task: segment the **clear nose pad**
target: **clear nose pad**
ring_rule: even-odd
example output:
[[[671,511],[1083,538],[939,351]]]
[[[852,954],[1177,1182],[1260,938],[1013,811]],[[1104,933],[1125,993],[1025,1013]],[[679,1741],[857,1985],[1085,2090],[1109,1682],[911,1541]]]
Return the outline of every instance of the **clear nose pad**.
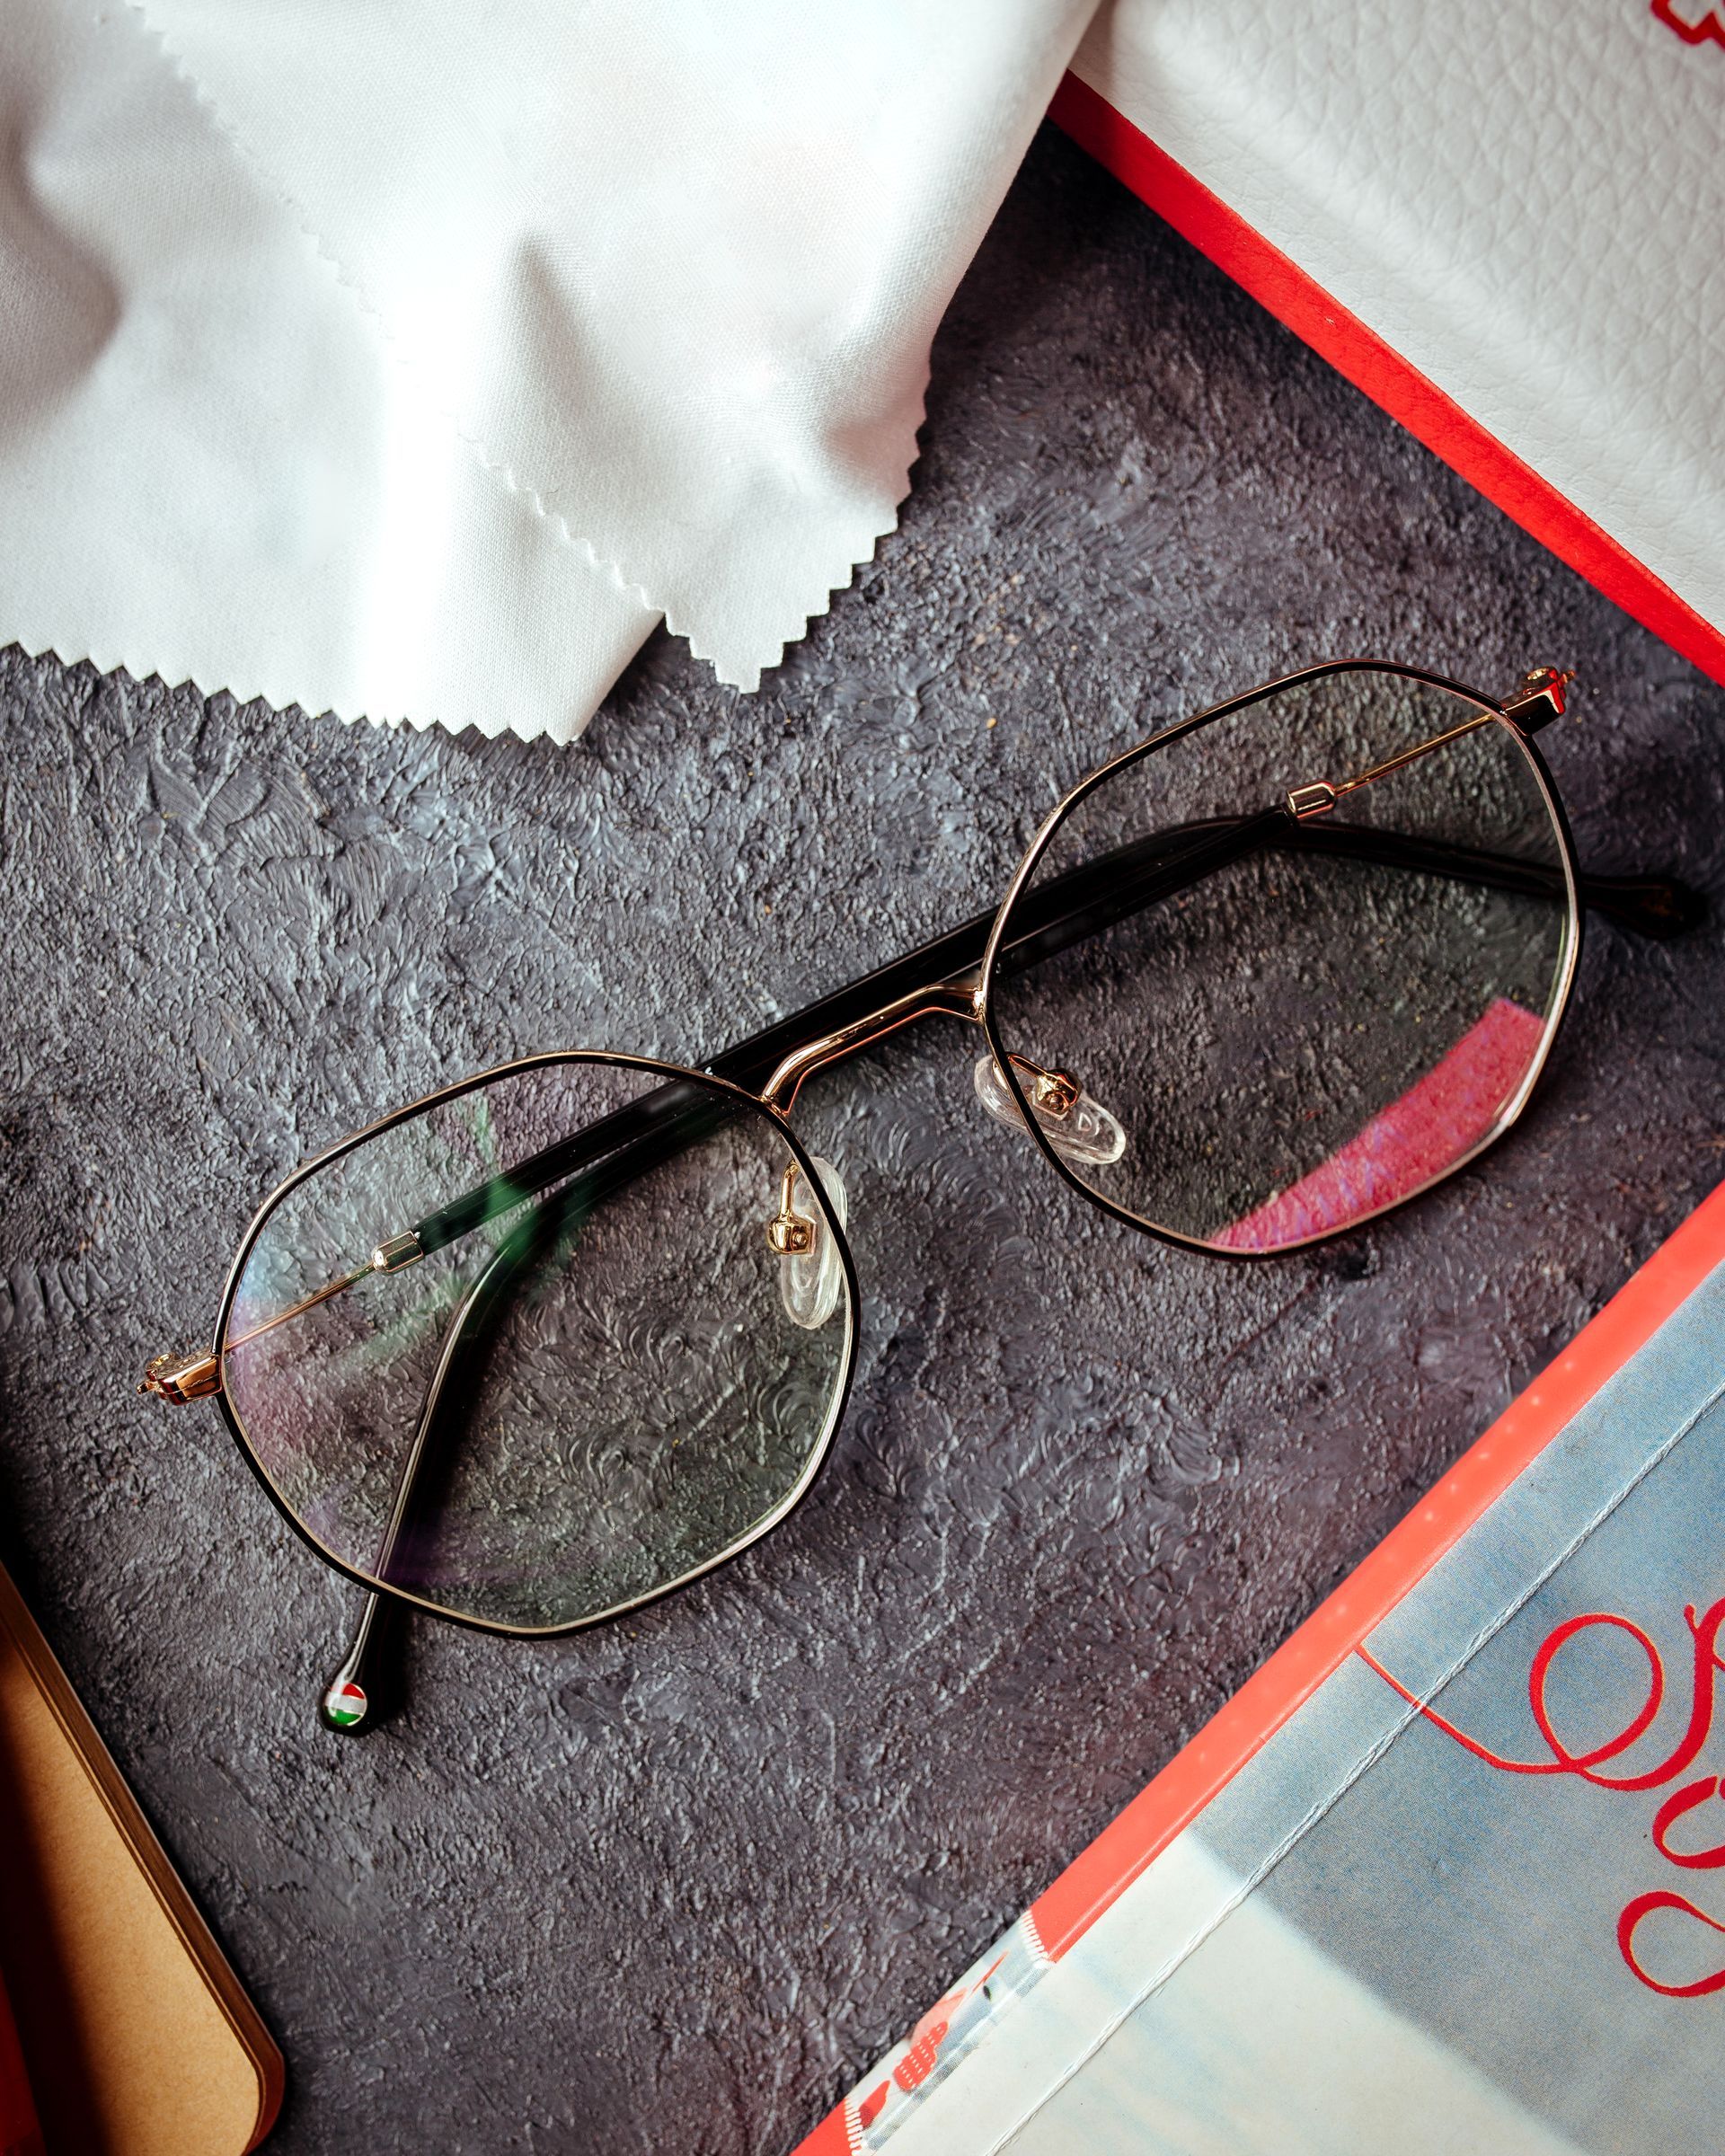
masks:
[[[1039,1125],[1056,1153],[1077,1165],[1105,1166],[1119,1161],[1126,1152],[1126,1132],[1116,1118],[1066,1073],[1047,1070],[1015,1055],[1009,1059],[1018,1072]],[[986,1054],[974,1065],[974,1085],[978,1100],[993,1118],[1022,1133],[1027,1127],[1019,1104],[993,1056]]]
[[[778,1214],[767,1224],[768,1245],[780,1256],[780,1293],[785,1313],[798,1327],[814,1330],[826,1323],[836,1310],[844,1287],[844,1271],[836,1242],[818,1206],[799,1212],[794,1200],[801,1170],[792,1162],[783,1172]],[[842,1178],[829,1162],[813,1155],[820,1188],[819,1197],[841,1230],[848,1224],[847,1200]]]

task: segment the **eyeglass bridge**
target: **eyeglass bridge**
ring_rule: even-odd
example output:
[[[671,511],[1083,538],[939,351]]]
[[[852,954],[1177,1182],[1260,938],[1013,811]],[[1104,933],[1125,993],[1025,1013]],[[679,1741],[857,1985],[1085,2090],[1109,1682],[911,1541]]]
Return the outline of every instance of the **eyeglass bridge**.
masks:
[[[1576,670],[1543,666],[1531,668],[1500,701],[1500,710],[1526,733],[1533,733],[1566,711],[1568,689],[1576,678]]]

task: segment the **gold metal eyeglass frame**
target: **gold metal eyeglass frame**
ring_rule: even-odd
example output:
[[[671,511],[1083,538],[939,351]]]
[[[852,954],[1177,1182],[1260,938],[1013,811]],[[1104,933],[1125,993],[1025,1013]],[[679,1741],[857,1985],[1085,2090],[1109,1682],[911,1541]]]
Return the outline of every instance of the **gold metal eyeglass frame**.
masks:
[[[843,1376],[827,1428],[792,1492],[751,1531],[688,1573],[608,1610],[563,1624],[531,1628],[462,1614],[358,1569],[326,1547],[285,1500],[256,1454],[224,1390],[226,1359],[371,1276],[403,1269],[420,1259],[425,1223],[382,1241],[365,1261],[234,1337],[227,1333],[236,1289],[260,1232],[286,1195],[317,1171],[396,1123],[502,1075],[547,1061],[611,1063],[734,1098],[774,1125],[787,1153],[777,1213],[765,1225],[770,1247],[783,1256],[809,1248],[811,1220],[797,1205],[799,1183],[819,1195],[819,1171],[787,1119],[807,1079],[913,1023],[938,1015],[979,1027],[1029,1135],[1052,1166],[1091,1203],[1169,1244],[1252,1260],[1326,1241],[1411,1202],[1493,1144],[1517,1119],[1548,1056],[1574,980],[1584,901],[1625,925],[1653,935],[1669,935],[1698,917],[1699,902],[1682,886],[1664,878],[1582,878],[1576,866],[1568,824],[1534,735],[1563,712],[1570,674],[1537,667],[1498,701],[1415,667],[1358,659],[1329,663],[1287,676],[1157,731],[1085,776],[1048,813],[1024,854],[998,906],[695,1069],[595,1050],[519,1060],[433,1093],[341,1141],[294,1172],[261,1206],[234,1257],[208,1350],[153,1357],[138,1389],[172,1403],[214,1397],[247,1463],[293,1530],[325,1561],[369,1595],[355,1643],[325,1698],[331,1726],[328,1701],[344,1682],[351,1691],[375,1639],[383,1596],[450,1621],[517,1637],[563,1634],[639,1607],[743,1552],[782,1520],[806,1491],[831,1445],[855,1365],[854,1324],[851,1323]],[[1081,801],[1129,765],[1245,707],[1311,682],[1346,673],[1376,674],[1446,692],[1473,706],[1475,716],[1364,772],[1302,775],[1269,812],[1294,828],[1327,817],[1340,800],[1480,727],[1502,726],[1513,731],[1543,793],[1555,836],[1569,927],[1549,1020],[1536,1056],[1478,1144],[1422,1185],[1340,1224],[1273,1251],[1225,1250],[1133,1214],[1078,1178],[1049,1135],[1080,1095],[1075,1076],[1026,1062],[1001,1040],[992,995],[1018,905],[1055,835]],[[854,1267],[839,1224],[829,1217],[854,1312],[857,1293]]]

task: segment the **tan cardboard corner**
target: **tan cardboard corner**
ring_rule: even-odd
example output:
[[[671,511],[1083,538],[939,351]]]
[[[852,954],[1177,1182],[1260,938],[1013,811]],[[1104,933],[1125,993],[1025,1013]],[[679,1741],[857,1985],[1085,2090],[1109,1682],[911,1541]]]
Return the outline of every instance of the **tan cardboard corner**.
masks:
[[[281,2054],[189,1895],[4,1570],[0,1568],[0,1955],[49,2156],[240,2156],[263,2141],[279,2111],[285,2077]]]

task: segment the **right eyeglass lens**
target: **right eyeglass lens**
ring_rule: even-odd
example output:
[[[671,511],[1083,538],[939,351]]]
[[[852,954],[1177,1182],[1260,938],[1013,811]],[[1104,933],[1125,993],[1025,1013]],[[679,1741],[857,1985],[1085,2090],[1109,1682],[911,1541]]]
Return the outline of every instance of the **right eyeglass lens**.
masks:
[[[988,994],[996,1062],[1008,1058],[1043,1130],[1079,1181],[1143,1223],[1218,1249],[1261,1252],[1292,1248],[1366,1219],[1446,1174],[1506,1126],[1543,1058],[1571,969],[1576,922],[1560,831],[1534,761],[1515,729],[1465,697],[1393,674],[1357,668],[1289,685],[1148,752],[1097,784],[1061,820],[1006,917]],[[1060,1146],[1058,1123],[1031,1092],[1038,1071],[1080,1087],[1122,1126],[1126,1145],[1112,1162],[1091,1163]],[[1043,1084],[1056,1111],[1066,1087]]]
[[[630,1605],[731,1554],[786,1507],[815,1470],[837,1417],[854,1348],[849,1277],[825,1192],[793,1164],[783,1131],[760,1107],[690,1074],[673,1076],[632,1064],[575,1057],[509,1071],[392,1123],[287,1189],[263,1220],[243,1263],[222,1342],[225,1394],[254,1458],[279,1498],[324,1550],[364,1576],[457,1616],[530,1630],[570,1626]],[[785,1277],[795,1264],[817,1281],[791,1310]]]

